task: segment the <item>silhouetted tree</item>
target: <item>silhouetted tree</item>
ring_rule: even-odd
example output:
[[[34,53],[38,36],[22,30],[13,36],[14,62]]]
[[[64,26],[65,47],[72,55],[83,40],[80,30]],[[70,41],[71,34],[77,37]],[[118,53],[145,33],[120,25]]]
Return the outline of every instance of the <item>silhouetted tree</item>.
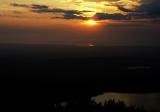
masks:
[[[147,111],[142,108],[139,108],[135,106],[129,106],[125,105],[125,103],[121,101],[116,102],[114,99],[112,99],[107,101],[106,100],[104,104],[100,103],[96,103],[94,100],[88,99],[82,99],[78,100],[73,100],[65,102],[65,106],[63,102],[63,104],[54,104],[54,107],[53,105],[49,108],[49,112],[145,112]]]

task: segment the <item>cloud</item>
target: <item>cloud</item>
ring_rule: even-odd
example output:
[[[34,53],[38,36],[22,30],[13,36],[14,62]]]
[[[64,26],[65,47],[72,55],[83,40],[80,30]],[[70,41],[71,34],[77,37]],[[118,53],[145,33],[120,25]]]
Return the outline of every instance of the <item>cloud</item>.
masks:
[[[19,7],[30,8],[30,6],[29,5],[23,4],[11,3],[10,5],[15,7]]]
[[[122,11],[126,13],[126,15],[124,15],[120,13],[115,13],[111,14],[107,13],[100,12],[102,13],[96,13],[92,18],[99,20],[105,20],[109,19],[116,20],[130,20],[131,18],[136,19],[151,19],[160,18],[160,0],[141,0],[140,5],[141,6],[136,6],[135,9],[127,8],[126,9],[126,4],[117,4],[121,2],[121,0],[86,0],[84,1],[95,2],[100,2],[105,1],[109,3],[109,4],[105,6],[113,6],[117,7],[120,11]],[[81,10],[83,11],[77,10],[72,10],[57,8],[50,8],[50,7],[45,5],[33,4],[29,5],[23,4],[12,3],[11,5],[15,7],[22,7],[30,9],[30,11],[37,13],[53,13],[51,14],[57,13],[61,15],[63,17],[52,17],[52,19],[56,18],[67,19],[87,19],[90,17],[86,17],[85,18],[84,13],[94,12],[93,11],[87,10]],[[138,1],[136,0],[129,0],[132,1]]]
[[[140,4],[141,5],[134,8],[136,9],[129,9],[125,8],[125,5],[116,4],[114,3],[115,4],[105,5],[108,6],[114,6],[118,8],[120,10],[129,14],[127,15],[134,18],[143,19],[155,19],[160,18],[160,0],[141,0]]]
[[[31,10],[34,12],[41,13],[60,13],[73,14],[82,14],[82,12],[77,10],[67,10],[58,8],[50,9],[46,8],[48,9],[35,9]]]
[[[91,18],[94,18],[96,20],[109,20],[107,19],[116,20],[128,20],[131,18],[127,15],[123,15],[118,13],[113,14],[103,13],[97,13]]]
[[[48,9],[48,6],[44,5],[42,5],[32,4],[32,9]]]
[[[103,1],[112,2],[116,2],[121,0],[86,0],[84,1],[95,2],[105,2]]]
[[[11,6],[18,7],[28,8],[37,9],[48,9],[48,6],[44,5],[33,4],[31,5],[22,4],[12,3]]]
[[[77,10],[68,10],[57,8],[53,8],[55,9],[44,9],[32,10],[33,12],[40,13],[63,13],[64,14],[63,17],[52,17],[52,19],[56,19],[54,18],[58,19],[56,18],[63,19],[83,19],[81,20],[88,18],[84,16],[83,17],[83,13],[89,12],[93,12],[94,11],[85,10],[81,11]]]
[[[137,12],[134,10],[129,9],[122,7],[124,6],[117,6],[118,9],[124,12]]]
[[[112,6],[117,7],[120,11],[127,12],[136,12],[136,10],[132,10],[124,7],[126,5],[119,5],[115,4],[107,5],[105,3],[105,6]]]
[[[93,12],[95,11],[85,10],[80,11],[78,10],[70,10],[58,8],[48,8],[50,7],[45,5],[31,4],[33,5],[19,4],[14,3],[10,5],[13,5],[11,6],[18,7],[22,7],[31,9],[32,12],[39,13],[54,13],[52,14],[57,13],[62,13],[63,15],[63,17],[52,17],[52,19],[58,18],[69,19],[84,19],[88,18],[83,16],[82,17],[83,13]]]
[[[68,10],[56,8],[52,9],[44,9],[32,10],[33,12],[42,13],[62,13],[64,14],[63,17],[52,17],[52,19],[58,19],[56,18],[63,19],[79,19],[84,20],[92,18],[96,20],[104,20],[108,19],[117,20],[128,20],[130,19],[128,15],[124,15],[119,13],[112,14],[104,13],[97,13],[92,17],[86,17],[82,15],[84,12],[93,12],[91,11],[85,10],[81,11],[75,10]]]
[[[84,10],[81,11],[77,10],[69,10],[58,8],[56,8],[50,9],[49,6],[43,5],[34,4],[30,5],[22,4],[12,3],[11,6],[17,7],[21,7],[28,8],[32,9],[33,12],[42,13],[60,13],[75,14],[80,14],[89,12],[93,12],[94,11]]]
[[[80,15],[69,14],[65,14],[64,17],[64,19],[80,19],[83,20],[88,18]]]
[[[48,6],[35,4],[29,5],[22,4],[18,4],[14,3],[15,4],[10,4],[15,7],[19,7],[30,8],[32,12],[39,13],[60,13],[64,14],[60,17],[54,16],[56,17],[51,17],[51,19],[58,19],[56,18],[61,19],[79,19],[84,20],[89,19],[89,17],[85,17],[84,15],[83,17],[83,13],[92,12],[94,11],[84,10],[81,11],[77,10],[70,10],[58,8],[49,8]],[[108,19],[117,20],[127,20],[129,19],[128,16],[120,14],[115,13],[117,14],[100,13],[96,13],[93,17],[90,17],[91,18],[93,18],[97,20],[104,20]],[[119,6],[119,9],[123,10],[127,12],[128,11],[129,13],[129,10],[126,9]],[[117,0],[110,0],[113,1],[119,1]]]
[[[73,19],[86,20],[89,18],[87,17],[85,17],[80,15],[68,14],[64,14],[63,17],[51,17],[51,19]]]
[[[125,9],[124,7],[117,6],[119,10],[123,11],[124,12],[128,12],[128,14],[129,16],[134,18],[135,19],[149,19],[153,21],[155,19],[157,20],[155,21],[160,20],[157,18],[160,18],[160,0],[141,0],[141,5],[134,10]]]
[[[125,15],[117,13],[115,14],[101,13],[97,13],[91,17],[87,17],[80,15],[73,14],[67,13],[66,13],[62,16],[64,17],[53,17],[50,19],[73,19],[88,20],[89,19],[100,20],[98,21],[103,20],[130,20],[130,16],[129,15]]]
[[[153,17],[160,17],[160,0],[142,0],[142,4],[137,10],[140,12],[146,13],[148,16]]]

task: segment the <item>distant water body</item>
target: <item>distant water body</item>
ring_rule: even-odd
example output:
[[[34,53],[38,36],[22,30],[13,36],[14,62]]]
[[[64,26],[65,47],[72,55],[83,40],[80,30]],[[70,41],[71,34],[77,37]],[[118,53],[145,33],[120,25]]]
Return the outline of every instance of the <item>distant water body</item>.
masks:
[[[94,99],[97,103],[100,102],[103,104],[106,100],[114,99],[115,101],[119,101],[119,100],[124,102],[127,105],[134,105],[138,107],[143,107],[145,109],[153,112],[154,111],[158,112],[159,110],[160,112],[160,93],[156,93],[140,94],[120,93],[104,93],[104,94],[91,98]]]

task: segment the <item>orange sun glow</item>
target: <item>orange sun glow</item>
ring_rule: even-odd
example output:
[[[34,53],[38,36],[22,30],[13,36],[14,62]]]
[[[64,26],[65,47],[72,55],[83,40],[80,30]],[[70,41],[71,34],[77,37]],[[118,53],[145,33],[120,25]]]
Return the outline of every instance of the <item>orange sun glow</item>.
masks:
[[[85,25],[92,26],[96,25],[97,23],[95,20],[91,19],[83,22]]]
[[[96,23],[96,21],[92,19],[87,21],[88,25],[95,25]]]
[[[88,24],[91,25],[95,25],[96,23],[96,21],[92,20],[88,20]]]

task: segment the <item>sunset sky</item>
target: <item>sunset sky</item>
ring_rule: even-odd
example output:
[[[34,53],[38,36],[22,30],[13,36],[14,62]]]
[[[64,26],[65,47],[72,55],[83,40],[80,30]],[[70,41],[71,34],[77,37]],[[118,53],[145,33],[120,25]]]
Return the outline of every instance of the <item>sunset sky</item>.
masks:
[[[62,44],[67,44],[84,45],[88,43],[93,43],[97,45],[142,45],[155,45],[155,43],[159,44],[159,40],[158,36],[159,32],[160,10],[160,0],[37,0],[0,0],[0,43],[39,43]],[[97,24],[91,25],[87,21],[91,19]]]

